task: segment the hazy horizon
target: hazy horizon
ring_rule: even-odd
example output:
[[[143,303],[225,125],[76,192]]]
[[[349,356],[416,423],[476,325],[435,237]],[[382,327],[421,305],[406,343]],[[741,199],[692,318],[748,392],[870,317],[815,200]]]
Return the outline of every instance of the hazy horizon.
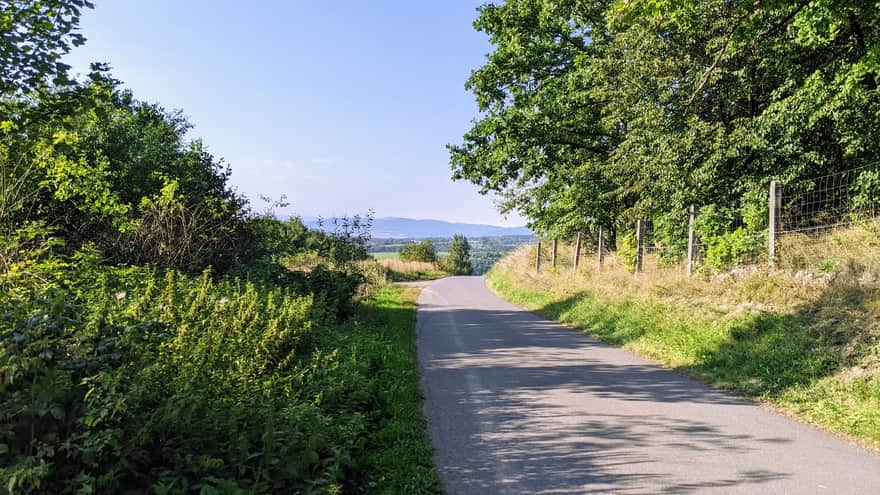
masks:
[[[385,215],[381,216],[375,215],[373,220],[400,220],[424,222],[440,222],[457,224],[472,225],[488,226],[510,228],[523,228],[527,227],[525,220],[520,224],[509,224],[460,221],[454,221],[436,218],[418,218],[393,215]],[[309,215],[287,214],[282,215],[283,218],[298,217],[307,222],[322,219],[327,220],[331,220],[335,218],[351,217],[354,215],[363,215],[363,213],[355,213],[332,215]]]

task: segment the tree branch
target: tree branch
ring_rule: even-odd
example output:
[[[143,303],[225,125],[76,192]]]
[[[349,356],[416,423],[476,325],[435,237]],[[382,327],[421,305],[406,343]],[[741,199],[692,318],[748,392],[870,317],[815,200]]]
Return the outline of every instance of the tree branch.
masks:
[[[749,11],[739,17],[731,28],[723,43],[721,50],[716,56],[712,64],[703,74],[696,88],[689,98],[685,106],[690,106],[701,91],[725,54],[736,31],[743,23],[747,19],[755,13],[761,5],[761,0],[756,0]]]
[[[812,0],[802,0],[793,11],[788,14],[783,20],[770,29],[758,34],[758,37],[762,37],[767,36],[773,34],[783,27],[787,25],[795,16],[812,2]]]

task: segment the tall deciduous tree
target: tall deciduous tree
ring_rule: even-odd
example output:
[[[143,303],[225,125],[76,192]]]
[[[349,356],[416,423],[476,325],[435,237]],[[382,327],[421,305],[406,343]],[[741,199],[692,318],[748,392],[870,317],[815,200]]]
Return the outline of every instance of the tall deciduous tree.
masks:
[[[678,214],[690,203],[730,206],[739,203],[747,192],[766,187],[771,179],[795,180],[808,179],[859,165],[880,156],[880,102],[877,92],[880,59],[880,11],[877,3],[848,0],[706,0],[582,2],[574,0],[512,0],[482,5],[474,28],[486,33],[494,47],[485,64],[473,72],[466,86],[476,95],[481,114],[461,143],[449,147],[454,178],[475,182],[484,193],[499,193],[503,210],[517,210],[528,217],[536,232],[560,236],[599,225],[627,224],[638,217]]]

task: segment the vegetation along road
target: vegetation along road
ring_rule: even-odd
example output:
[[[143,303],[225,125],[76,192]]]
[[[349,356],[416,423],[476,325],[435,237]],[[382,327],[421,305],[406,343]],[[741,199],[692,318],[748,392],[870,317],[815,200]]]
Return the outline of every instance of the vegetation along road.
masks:
[[[842,440],[659,367],[620,349],[616,349],[511,305],[489,292],[482,277],[451,277],[434,282],[419,295],[418,341],[426,408],[439,471],[448,494],[497,493],[562,494],[591,493],[875,493],[880,484],[880,458]]]

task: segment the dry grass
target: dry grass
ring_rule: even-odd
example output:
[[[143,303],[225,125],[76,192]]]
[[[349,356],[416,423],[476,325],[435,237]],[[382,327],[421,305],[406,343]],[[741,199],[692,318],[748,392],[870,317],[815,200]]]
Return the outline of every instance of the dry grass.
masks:
[[[439,270],[438,269],[435,263],[412,261],[404,261],[397,259],[385,259],[383,260],[379,260],[379,264],[391,271],[402,273],[409,273],[413,272]]]
[[[594,253],[583,254],[578,272],[574,273],[570,264],[559,263],[555,269],[544,265],[540,274],[536,274],[534,264],[535,246],[523,246],[497,263],[496,269],[511,273],[516,279],[536,288],[574,294],[589,291],[597,297],[610,299],[637,298],[659,300],[672,307],[685,307],[689,310],[696,308],[703,313],[716,315],[720,311],[746,303],[774,310],[789,310],[810,299],[813,290],[792,277],[770,276],[769,272],[754,269],[737,271],[713,277],[703,276],[687,277],[682,266],[661,267],[648,258],[645,265],[651,268],[636,276],[629,272],[613,253],[607,253],[600,269]],[[560,253],[564,250],[574,250],[567,246],[559,246]],[[785,286],[786,290],[780,291],[781,286]]]
[[[824,275],[828,278],[843,275],[867,280],[880,278],[880,222],[875,221],[855,226],[826,230],[815,234],[793,233],[781,236],[778,241],[778,267],[784,270],[805,272]]]
[[[871,293],[880,287],[880,221],[824,232],[817,235],[789,234],[778,238],[777,259],[773,269],[767,263],[738,267],[722,274],[687,276],[683,265],[664,266],[655,254],[647,253],[644,258],[643,272],[636,276],[629,272],[613,253],[605,253],[603,266],[599,269],[595,253],[582,253],[579,270],[576,274],[572,271],[574,248],[568,244],[559,243],[556,269],[550,266],[549,248],[542,247],[542,274],[535,274],[535,246],[522,246],[513,254],[500,261],[499,266],[537,287],[560,290],[571,293],[589,290],[602,297],[630,296],[658,298],[676,306],[708,306],[725,311],[746,304],[773,311],[792,311],[815,300],[817,295],[837,287],[850,287]]]
[[[413,261],[404,261],[397,259],[383,259],[376,262],[385,269],[388,276],[392,281],[406,281],[429,280],[443,277],[447,274],[441,270],[436,263],[421,262]]]

